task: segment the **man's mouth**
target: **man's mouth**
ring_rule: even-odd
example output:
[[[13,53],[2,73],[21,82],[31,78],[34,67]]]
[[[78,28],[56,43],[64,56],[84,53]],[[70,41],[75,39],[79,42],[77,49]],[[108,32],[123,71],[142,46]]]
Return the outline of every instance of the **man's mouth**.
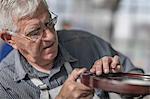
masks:
[[[46,49],[52,47],[55,43],[54,42],[49,45],[43,48]]]

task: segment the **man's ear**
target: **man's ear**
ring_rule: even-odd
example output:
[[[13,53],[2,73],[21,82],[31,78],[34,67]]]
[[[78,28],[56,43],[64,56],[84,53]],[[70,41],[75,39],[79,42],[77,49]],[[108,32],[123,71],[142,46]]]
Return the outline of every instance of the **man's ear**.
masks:
[[[16,49],[17,48],[16,45],[15,41],[12,36],[12,35],[6,32],[0,32],[0,38],[10,45],[14,48]]]

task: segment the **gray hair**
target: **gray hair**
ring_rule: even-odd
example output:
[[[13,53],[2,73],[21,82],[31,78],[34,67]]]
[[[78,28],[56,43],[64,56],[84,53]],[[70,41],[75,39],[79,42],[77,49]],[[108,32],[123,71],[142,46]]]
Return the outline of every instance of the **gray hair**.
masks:
[[[41,2],[44,2],[45,6],[48,8],[47,4],[45,0],[0,0],[0,30],[5,29],[10,30],[8,31],[12,31],[12,33],[16,31],[17,29],[17,27],[14,22],[13,18],[15,17],[15,19],[18,18],[16,19],[20,19],[26,16],[32,16],[33,12],[34,13]]]

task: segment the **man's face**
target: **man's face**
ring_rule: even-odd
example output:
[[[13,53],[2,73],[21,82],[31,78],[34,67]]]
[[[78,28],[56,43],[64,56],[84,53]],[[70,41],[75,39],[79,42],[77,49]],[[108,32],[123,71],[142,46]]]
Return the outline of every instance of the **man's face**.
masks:
[[[54,28],[54,26],[50,26],[49,22],[52,20],[51,16],[45,7],[40,7],[37,11],[32,18],[26,18],[21,20],[17,22],[17,26],[19,29],[19,31],[16,36],[13,37],[13,39],[15,42],[15,48],[19,50],[20,52],[27,60],[28,61],[32,63],[40,65],[44,65],[51,64],[57,55],[58,51],[58,41],[57,34]]]

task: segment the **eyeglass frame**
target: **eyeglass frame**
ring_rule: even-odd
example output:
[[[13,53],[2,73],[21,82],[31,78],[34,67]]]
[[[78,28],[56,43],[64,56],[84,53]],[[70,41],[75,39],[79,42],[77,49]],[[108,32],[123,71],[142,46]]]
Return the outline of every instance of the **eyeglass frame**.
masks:
[[[45,29],[50,29],[51,30],[54,29],[55,24],[56,25],[57,22],[57,19],[58,19],[58,15],[51,11],[49,11],[49,13],[51,15],[51,17],[54,15],[54,17],[53,18],[49,18],[49,21],[44,23],[42,26],[39,27],[40,28],[38,32],[38,34],[40,34],[40,36],[38,37],[38,35],[37,35],[37,38],[35,38],[35,40],[33,38],[31,38],[31,36],[36,35],[33,32],[36,32],[37,31],[37,29],[31,31],[31,32],[28,33],[26,33],[26,35],[21,35],[24,36],[25,38],[29,40],[35,41],[41,37],[42,37],[43,33],[44,33]],[[6,32],[14,36],[16,36],[18,34],[8,30]],[[30,37],[28,36],[29,34],[34,34],[30,36]],[[50,25],[48,26],[46,24],[49,24],[50,23]],[[45,25],[43,26],[43,25]],[[32,32],[32,33],[31,33]]]

